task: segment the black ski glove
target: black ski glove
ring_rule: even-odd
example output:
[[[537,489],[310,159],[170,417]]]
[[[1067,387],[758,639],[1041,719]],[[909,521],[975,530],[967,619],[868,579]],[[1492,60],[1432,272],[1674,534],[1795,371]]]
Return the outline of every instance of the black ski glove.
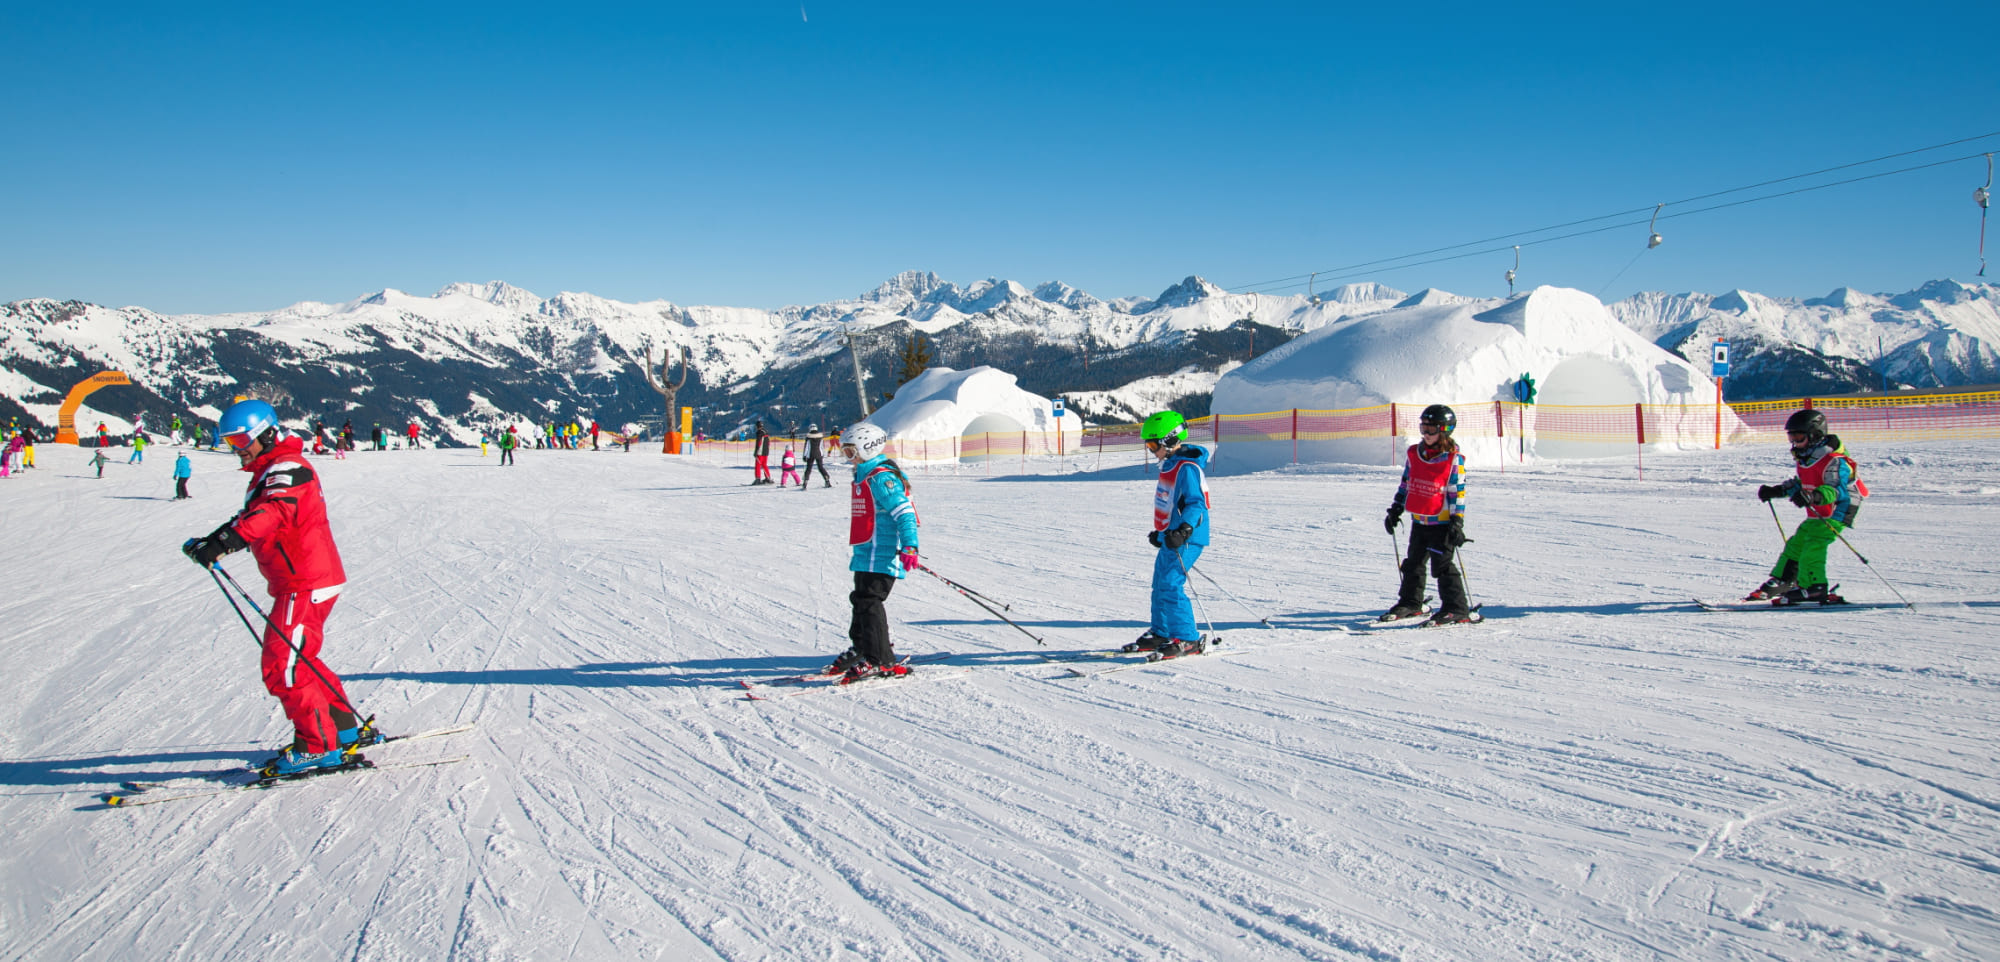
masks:
[[[1825,503],[1822,492],[1817,488],[1808,488],[1802,487],[1795,493],[1794,502],[1802,506],[1811,506]]]
[[[1147,538],[1150,544],[1156,548],[1161,546],[1161,532],[1157,530],[1153,530],[1148,533]]]
[[[1388,510],[1384,522],[1385,529],[1390,535],[1394,535],[1401,522],[1403,511],[1400,507],[1391,506]]]
[[[1801,488],[1790,491],[1789,500],[1795,505],[1801,507],[1805,507],[1809,505],[1811,501],[1805,489]]]
[[[1193,533],[1193,527],[1189,524],[1184,522],[1179,526],[1164,533],[1161,537],[1162,546],[1172,550],[1177,550],[1184,546]]]
[[[1454,517],[1449,524],[1446,538],[1448,545],[1454,548],[1460,547],[1471,542],[1465,535],[1463,517]]]
[[[1758,496],[1760,501],[1767,502],[1780,498],[1786,497],[1786,491],[1784,485],[1761,485],[1758,489]]]
[[[206,568],[211,566],[222,557],[248,546],[229,524],[225,524],[203,538],[191,539],[183,543],[182,552],[200,566]]]

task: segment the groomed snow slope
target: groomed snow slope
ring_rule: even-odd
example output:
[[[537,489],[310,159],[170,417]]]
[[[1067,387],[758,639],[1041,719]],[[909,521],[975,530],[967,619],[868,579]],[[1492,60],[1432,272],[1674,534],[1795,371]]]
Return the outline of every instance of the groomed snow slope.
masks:
[[[383,761],[470,752],[471,761],[130,810],[100,809],[93,796],[122,780],[239,764],[286,735],[243,628],[177,544],[229,516],[241,484],[222,455],[196,455],[196,501],[168,502],[170,451],[89,479],[80,450],[44,445],[39,470],[0,482],[0,584],[0,825],[0,959],[1322,959],[1337,960],[1968,959],[2000,957],[2000,650],[2000,559],[1981,549],[2000,522],[1990,474],[2000,443],[1857,449],[1875,492],[1851,538],[1911,598],[1963,601],[1925,610],[1710,614],[1684,600],[1738,593],[1761,578],[1778,538],[1751,486],[1786,474],[1773,448],[1649,457],[1644,483],[1614,464],[1475,473],[1466,566],[1489,623],[1440,631],[1358,627],[1389,601],[1394,573],[1380,519],[1395,473],[1363,465],[1215,479],[1216,541],[1201,565],[1275,630],[1195,579],[1235,655],[1080,680],[1036,656],[1128,641],[1144,624],[1151,483],[1136,466],[1059,479],[916,474],[927,558],[937,570],[1011,604],[1045,650],[921,574],[888,603],[902,652],[952,651],[965,676],[763,704],[741,701],[735,682],[815,668],[845,645],[847,500],[842,490],[747,488],[748,470],[648,454],[525,451],[514,469],[465,451],[365,453],[321,466],[351,582],[332,618],[329,656],[364,707],[398,730],[476,721],[476,734],[381,750]],[[1832,569],[1857,601],[1888,595],[1838,544]]]

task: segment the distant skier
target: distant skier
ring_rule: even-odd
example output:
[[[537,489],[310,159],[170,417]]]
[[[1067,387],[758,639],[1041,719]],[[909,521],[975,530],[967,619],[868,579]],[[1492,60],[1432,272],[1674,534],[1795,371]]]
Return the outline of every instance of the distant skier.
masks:
[[[1846,604],[1845,599],[1834,593],[1828,583],[1826,564],[1828,549],[1844,529],[1852,526],[1861,502],[1869,493],[1838,436],[1828,433],[1825,416],[1817,410],[1805,409],[1792,413],[1785,425],[1797,476],[1780,484],[1759,486],[1758,496],[1764,503],[1782,497],[1805,509],[1808,516],[1789,538],[1767,581],[1749,594],[1745,600],[1770,600],[1774,605],[1785,606],[1813,602],[1823,605]]]
[[[294,741],[264,768],[265,775],[282,775],[343,765],[352,750],[373,740],[373,726],[365,735],[339,678],[320,658],[324,623],[345,583],[344,569],[327,520],[320,482],[303,456],[301,439],[281,436],[275,410],[265,401],[250,399],[237,402],[223,413],[218,429],[251,477],[243,510],[205,537],[188,540],[182,551],[206,569],[231,552],[248,548],[266,581],[272,601],[264,631],[262,674],[267,690],[279,700],[295,731]]]
[[[823,487],[831,487],[824,461],[823,448],[825,437],[816,423],[809,425],[805,439],[806,446],[803,475],[800,485],[802,491],[806,488],[813,470],[817,467],[823,482]]]
[[[144,451],[149,442],[147,436],[142,433],[135,433],[131,440],[132,453],[128,457],[128,464],[143,463]]]
[[[795,452],[791,446],[787,444],[780,459],[781,471],[779,485],[781,489],[791,482],[797,482],[802,489],[804,485],[797,472]]]
[[[1148,630],[1125,649],[1158,651],[1165,659],[1205,650],[1206,640],[1201,636],[1186,588],[1189,574],[1210,541],[1210,496],[1206,478],[1209,451],[1188,442],[1184,416],[1170,410],[1149,415],[1140,431],[1147,448],[1160,462],[1153,508],[1153,523],[1146,539],[1156,550],[1150,593],[1150,622]]]
[[[103,448],[99,447],[94,454],[88,463],[96,468],[96,478],[101,479],[103,475],[104,465],[108,462],[108,458],[105,456]]]
[[[420,425],[417,420],[412,419],[407,426],[407,431],[408,443],[411,450],[415,450],[419,448]]]
[[[600,426],[597,421],[593,419],[588,428],[591,440],[591,449],[595,451],[600,449],[599,445],[600,441]]]
[[[501,466],[511,466],[514,462],[514,453],[520,442],[515,427],[510,425],[500,437],[499,442]]]
[[[176,491],[173,500],[179,500],[189,499],[188,483],[191,477],[191,462],[186,452],[180,452],[177,457],[172,475],[175,481]]]
[[[170,443],[175,446],[183,444],[183,422],[179,414],[174,414],[170,421]]]
[[[1455,412],[1447,405],[1433,404],[1422,410],[1419,427],[1422,441],[1407,448],[1402,477],[1383,524],[1392,538],[1407,509],[1413,522],[1407,554],[1400,567],[1401,577],[1398,601],[1378,619],[1387,623],[1423,613],[1426,566],[1437,581],[1441,605],[1429,621],[1432,625],[1474,622],[1461,574],[1455,564],[1455,551],[1469,540],[1464,536],[1465,459],[1452,436],[1456,422]]]
[[[752,454],[754,458],[752,486],[773,484],[769,465],[771,438],[765,429],[762,421],[758,420],[755,425],[755,435]]]
[[[5,445],[4,450],[0,450],[0,478],[8,477],[11,473],[20,470],[19,462],[26,447],[25,437],[21,434],[15,434]]]
[[[919,519],[908,494],[910,481],[898,465],[886,455],[887,435],[879,426],[863,422],[848,431],[842,454],[854,465],[850,529],[850,570],[854,572],[854,591],[849,595],[852,611],[849,636],[853,645],[824,670],[825,675],[844,674],[844,683],[875,676],[908,674],[908,668],[898,664],[890,638],[885,602],[896,582],[919,564]]]

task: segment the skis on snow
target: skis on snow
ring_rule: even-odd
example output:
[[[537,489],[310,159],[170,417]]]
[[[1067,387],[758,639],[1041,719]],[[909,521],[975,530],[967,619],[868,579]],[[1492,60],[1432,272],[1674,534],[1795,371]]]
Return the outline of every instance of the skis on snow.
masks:
[[[1819,611],[1900,609],[1907,607],[1914,609],[1917,605],[1908,605],[1898,602],[1848,602],[1832,605],[1822,605],[1816,602],[1799,604],[1778,604],[1771,600],[1738,600],[1726,601],[1695,598],[1693,602],[1705,611]]]
[[[1229,656],[1248,650],[1224,646],[1219,636],[1205,642],[1200,649],[1184,651],[1174,655],[1164,655],[1156,650],[1132,652],[1116,651],[1101,653],[1088,653],[1092,655],[1103,654],[1107,659],[1135,655],[1144,657],[1120,661],[1108,667],[1086,669],[1070,665],[1065,668],[1070,676],[1087,678],[1129,670],[1159,666],[1177,665],[1193,659]]]
[[[907,656],[898,660],[897,664],[912,669],[905,674],[868,676],[849,682],[843,674],[828,674],[820,672],[784,677],[758,682],[742,679],[738,683],[745,691],[745,700],[766,701],[817,693],[851,692],[889,685],[960,676],[971,672],[967,667],[928,667],[920,672],[913,669],[918,665],[933,665],[951,657],[950,653],[941,652],[917,656]]]
[[[442,766],[468,760],[470,755],[461,755],[418,762],[377,764],[358,754],[354,759],[338,767],[309,769],[292,775],[274,776],[254,776],[250,782],[191,791],[164,793],[145,791],[135,794],[107,793],[100,797],[108,808],[125,808],[209,797],[246,791],[264,790],[316,779],[340,775]]]
[[[102,794],[101,798],[109,807],[128,807],[182,799],[206,797],[238,791],[269,788],[319,777],[363,771],[429,767],[463,761],[470,757],[463,755],[423,762],[378,764],[358,753],[352,761],[334,768],[312,769],[291,775],[264,777],[256,769],[236,768],[188,775],[166,780],[120,782],[120,792]],[[366,747],[370,751],[394,744],[457,734],[472,730],[472,723],[400,735],[387,736]]]

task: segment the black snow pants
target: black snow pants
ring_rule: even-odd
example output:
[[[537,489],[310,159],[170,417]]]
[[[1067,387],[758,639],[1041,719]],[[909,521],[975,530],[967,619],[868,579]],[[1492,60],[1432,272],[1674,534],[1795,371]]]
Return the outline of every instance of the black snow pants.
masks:
[[[850,595],[852,618],[849,634],[854,650],[870,662],[884,666],[895,664],[895,656],[890,639],[885,603],[897,580],[894,576],[871,572],[854,572],[855,588]]]
[[[1455,563],[1455,549],[1448,542],[1449,524],[1426,524],[1413,522],[1407,556],[1401,565],[1401,582],[1398,601],[1399,606],[1421,608],[1426,584],[1426,566],[1438,582],[1439,599],[1443,611],[1456,614],[1468,613],[1469,605],[1463,579]]]

